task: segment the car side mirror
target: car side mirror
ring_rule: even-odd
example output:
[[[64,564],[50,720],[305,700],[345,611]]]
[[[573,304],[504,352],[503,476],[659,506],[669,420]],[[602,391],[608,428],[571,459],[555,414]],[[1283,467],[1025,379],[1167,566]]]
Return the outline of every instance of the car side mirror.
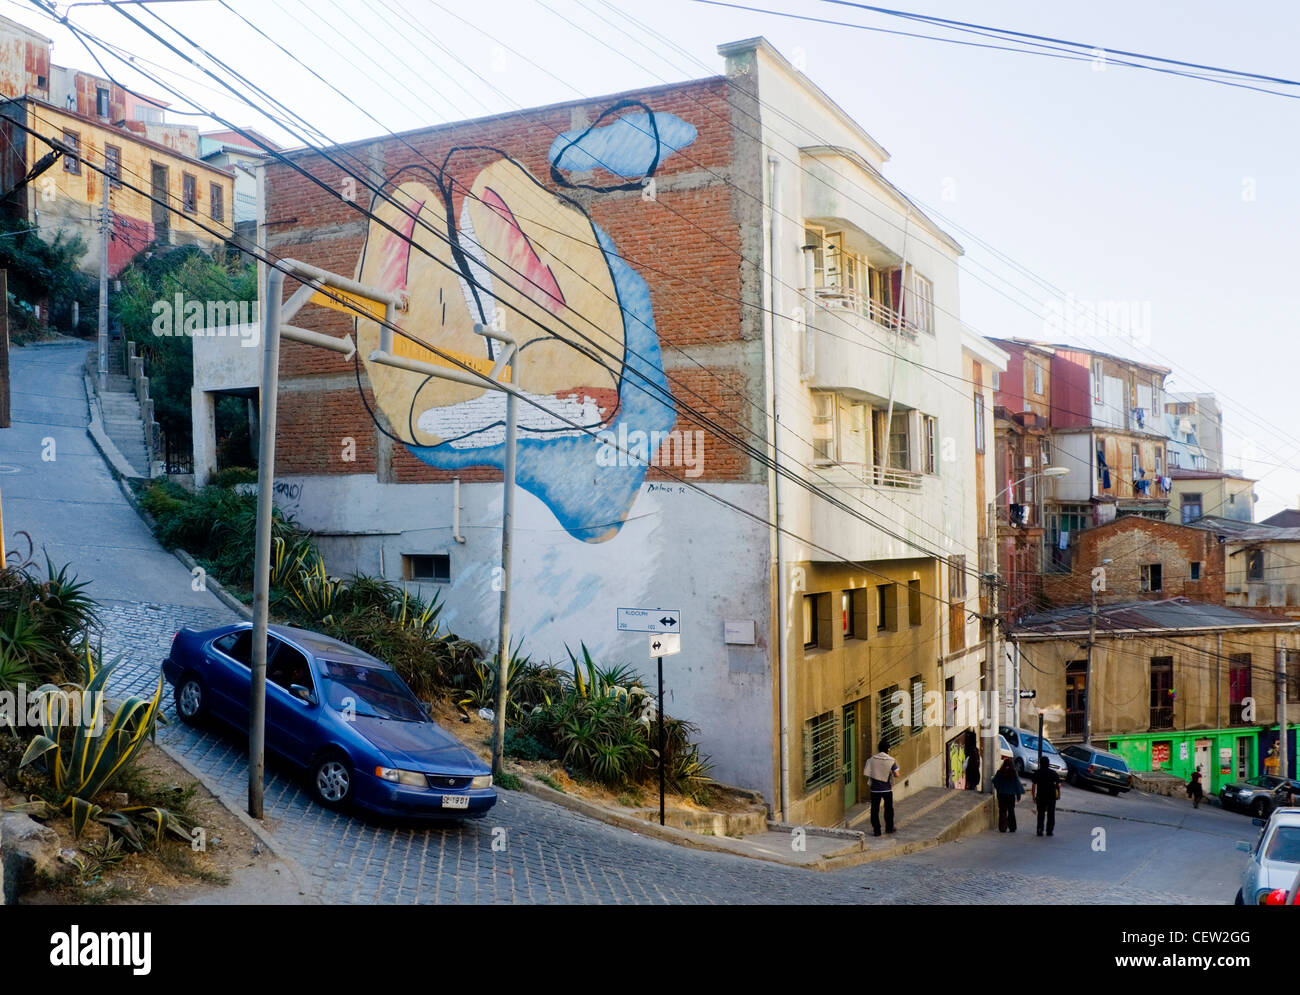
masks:
[[[298,684],[290,685],[290,692],[292,695],[305,703],[313,706],[317,704],[317,700],[315,696],[307,687]]]
[[[1246,841],[1237,841],[1235,845],[1237,850],[1246,853],[1250,853],[1252,849],[1252,845]]]
[[[431,702],[421,702],[422,709],[428,718],[432,720],[433,716],[433,707]]]

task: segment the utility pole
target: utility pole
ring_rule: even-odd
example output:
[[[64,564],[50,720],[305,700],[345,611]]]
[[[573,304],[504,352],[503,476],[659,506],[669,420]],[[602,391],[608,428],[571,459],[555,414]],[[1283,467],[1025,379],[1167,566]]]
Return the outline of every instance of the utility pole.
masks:
[[[108,258],[109,244],[111,179],[106,173],[100,176],[102,187],[102,203],[100,219],[100,254],[97,350],[98,354],[98,388],[101,393],[106,390],[108,370]]]
[[[1001,689],[999,660],[995,650],[997,609],[996,602],[996,558],[994,541],[996,517],[995,501],[987,504],[986,531],[983,544],[984,568],[981,579],[987,590],[985,629],[985,688],[989,702],[988,711],[989,733],[983,746],[982,780],[983,790],[989,793],[993,791],[992,781],[999,761],[998,745]]]
[[[1095,583],[1092,587],[1090,616],[1084,689],[1082,742],[1086,746],[1091,745],[1091,702],[1093,659],[1096,629],[1098,593]]]
[[[1288,690],[1287,683],[1287,642],[1283,638],[1278,651],[1278,667],[1279,689],[1277,709],[1279,721],[1280,740],[1279,773],[1281,777],[1286,778],[1290,777],[1288,757],[1288,728],[1287,705]]]
[[[512,390],[506,394],[506,432],[503,468],[503,502],[501,552],[501,579],[498,650],[499,661],[492,762],[493,774],[500,775],[502,771],[510,657],[510,629],[509,625],[514,501],[515,496],[517,419],[517,394]],[[510,381],[515,389],[519,390],[517,351],[510,348]]]

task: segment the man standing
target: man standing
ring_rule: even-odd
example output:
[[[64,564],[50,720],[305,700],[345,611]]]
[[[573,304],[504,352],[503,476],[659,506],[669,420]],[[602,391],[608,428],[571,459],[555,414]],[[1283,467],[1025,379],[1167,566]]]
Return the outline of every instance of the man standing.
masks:
[[[874,836],[881,836],[880,808],[883,801],[884,809],[885,831],[890,834],[895,833],[892,792],[892,785],[899,768],[894,759],[888,752],[889,744],[885,738],[878,743],[878,752],[868,759],[863,772],[869,778],[870,788],[870,818]]]
[[[1037,824],[1036,835],[1042,836],[1044,832],[1044,823],[1046,819],[1046,836],[1053,836],[1055,821],[1055,806],[1060,794],[1060,778],[1044,756],[1034,775],[1031,787],[1032,796],[1037,808]]]

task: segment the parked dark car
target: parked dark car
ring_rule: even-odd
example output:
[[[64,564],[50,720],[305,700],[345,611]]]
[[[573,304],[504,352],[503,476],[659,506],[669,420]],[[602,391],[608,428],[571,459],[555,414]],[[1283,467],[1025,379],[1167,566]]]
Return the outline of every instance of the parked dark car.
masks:
[[[1276,808],[1285,805],[1285,788],[1289,786],[1295,798],[1300,802],[1300,781],[1273,775],[1261,775],[1223,786],[1219,793],[1221,807],[1246,811],[1258,818],[1265,818]]]
[[[464,819],[483,817],[497,800],[489,767],[462,743],[431,720],[427,711],[390,666],[354,647],[324,635],[291,627],[268,627],[265,728],[267,749],[305,771],[315,800],[333,809],[351,804],[385,815]],[[251,679],[252,624],[242,622],[200,631],[184,627],[175,636],[162,670],[175,690],[176,711],[184,722],[195,723],[210,715],[245,732],[248,728]]]
[[[1072,745],[1060,750],[1068,768],[1067,781],[1079,786],[1093,786],[1106,789],[1113,796],[1132,788],[1132,776],[1126,763],[1121,757],[1090,746]]]

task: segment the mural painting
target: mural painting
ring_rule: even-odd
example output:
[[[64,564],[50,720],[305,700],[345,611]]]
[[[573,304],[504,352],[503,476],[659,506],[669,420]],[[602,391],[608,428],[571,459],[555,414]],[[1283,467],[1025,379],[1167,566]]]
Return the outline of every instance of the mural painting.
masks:
[[[643,482],[649,458],[612,461],[599,456],[610,438],[652,438],[671,429],[677,417],[664,373],[648,285],[620,255],[612,239],[564,189],[604,194],[643,189],[666,158],[695,141],[696,128],[673,115],[653,112],[638,101],[619,101],[586,129],[560,134],[549,148],[549,186],[504,151],[478,145],[451,148],[439,167],[410,166],[393,175],[371,205],[374,215],[356,272],[362,283],[409,294],[410,309],[397,321],[396,354],[450,367],[447,356],[486,374],[494,360],[494,342],[473,332],[475,323],[509,331],[521,343],[515,382],[527,399],[518,404],[517,482],[544,502],[571,537],[599,543],[619,533]],[[366,362],[366,370],[389,431],[423,461],[442,470],[504,466],[505,394]],[[357,320],[358,355],[366,358],[380,341],[377,322]],[[577,180],[599,169],[620,179],[604,186]]]

